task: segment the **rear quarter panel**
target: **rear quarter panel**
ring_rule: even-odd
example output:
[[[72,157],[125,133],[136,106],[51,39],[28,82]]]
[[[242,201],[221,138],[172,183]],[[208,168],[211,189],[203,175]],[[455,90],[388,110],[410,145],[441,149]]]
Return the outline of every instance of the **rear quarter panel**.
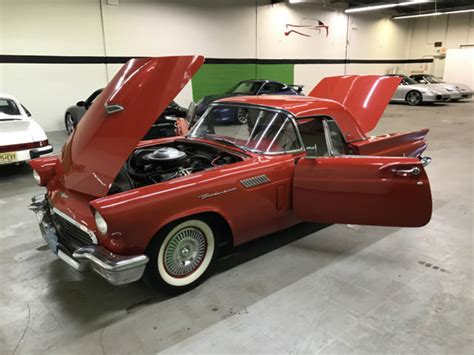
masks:
[[[423,129],[418,131],[406,133],[394,133],[380,136],[370,137],[366,140],[352,143],[352,147],[355,148],[359,155],[393,156],[399,156],[416,157],[420,156],[427,147],[426,136],[430,129]]]

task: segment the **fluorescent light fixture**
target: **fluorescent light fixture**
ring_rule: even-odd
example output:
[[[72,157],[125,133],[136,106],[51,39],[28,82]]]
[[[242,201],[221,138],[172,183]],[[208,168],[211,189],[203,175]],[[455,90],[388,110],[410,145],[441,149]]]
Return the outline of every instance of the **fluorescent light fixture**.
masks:
[[[474,9],[467,9],[463,10],[457,10],[441,12],[435,12],[419,14],[411,15],[406,15],[394,16],[393,19],[405,19],[423,17],[435,16],[452,14],[463,13],[474,12]]]
[[[345,13],[353,13],[360,12],[373,11],[375,10],[391,8],[399,6],[404,6],[427,2],[430,0],[412,0],[414,1],[396,2],[387,4],[373,5],[361,7],[352,8],[348,9],[345,10]]]
[[[395,3],[393,4],[388,4],[369,6],[354,8],[345,10],[345,13],[352,13],[359,12],[372,11],[380,9],[392,8],[397,6],[399,5]]]

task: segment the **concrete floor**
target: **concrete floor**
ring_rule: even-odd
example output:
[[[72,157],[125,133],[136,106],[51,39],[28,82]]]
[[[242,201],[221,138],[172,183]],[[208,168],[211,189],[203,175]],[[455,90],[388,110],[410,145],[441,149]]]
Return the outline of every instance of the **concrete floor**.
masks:
[[[472,231],[473,179],[474,102],[435,106],[410,107],[403,105],[390,105],[375,134],[431,127],[427,155],[434,159],[428,169],[434,201],[434,212],[431,222],[425,228],[411,229],[334,225],[328,227],[311,224],[303,224],[244,246],[217,264],[217,273],[198,288],[186,294],[171,298],[152,292],[140,283],[118,288],[112,287],[92,273],[79,274],[52,255],[41,238],[34,216],[27,209],[30,197],[43,190],[35,186],[29,167],[0,168],[0,353],[96,354],[149,353],[365,353],[473,353],[474,309],[473,296],[473,235]],[[50,134],[50,139],[58,148],[65,139],[64,133]]]

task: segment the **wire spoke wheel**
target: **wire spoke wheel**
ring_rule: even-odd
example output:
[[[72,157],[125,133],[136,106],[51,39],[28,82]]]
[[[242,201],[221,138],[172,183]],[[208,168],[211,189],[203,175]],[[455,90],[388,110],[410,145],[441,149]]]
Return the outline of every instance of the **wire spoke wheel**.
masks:
[[[154,255],[154,271],[157,278],[168,288],[181,289],[193,287],[199,283],[203,278],[213,259],[216,245],[213,229],[204,220],[196,219],[188,219],[178,224],[164,234],[164,238],[160,240],[159,248]]]
[[[164,264],[166,269],[169,274],[175,277],[183,277],[195,271],[201,263],[205,255],[207,243],[202,231],[191,226],[180,231],[172,237],[165,248],[164,257]]]

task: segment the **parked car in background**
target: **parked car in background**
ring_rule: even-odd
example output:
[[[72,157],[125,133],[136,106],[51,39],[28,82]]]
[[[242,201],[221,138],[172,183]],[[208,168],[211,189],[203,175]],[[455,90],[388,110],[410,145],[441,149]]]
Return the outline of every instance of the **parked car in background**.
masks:
[[[400,84],[391,99],[392,102],[404,102],[410,105],[418,105],[425,103],[446,102],[450,100],[450,94],[444,88],[438,87],[429,87],[423,84],[419,84],[408,76],[399,74],[390,74],[387,76],[396,76],[401,78]]]
[[[450,93],[450,97],[451,101],[457,101],[461,99],[471,99],[473,94],[472,89],[468,86],[464,84],[458,84],[448,83],[438,78],[433,75],[427,74],[416,74],[409,77],[414,80],[418,83],[428,85],[431,87],[440,87],[446,89]]]
[[[187,110],[174,101],[171,102],[157,119],[143,138],[144,140],[186,134],[189,126],[185,119],[187,115]],[[70,107],[66,110],[65,121],[66,131],[70,134],[72,133],[83,116],[103,90],[102,88],[93,92],[86,100],[77,102],[76,105]]]
[[[237,96],[250,95],[254,96],[261,95],[300,95],[304,86],[298,85],[291,85],[280,82],[268,80],[245,80],[238,83],[225,93],[221,94],[205,96],[195,104],[191,103],[190,110],[193,115],[191,119],[193,122],[203,114],[212,102],[219,99]],[[243,109],[235,109],[237,110],[226,108],[228,109],[222,109],[218,118],[215,118],[221,123],[231,123],[246,124],[248,117],[248,112]]]
[[[139,141],[148,128],[197,71],[204,61],[202,56],[171,57],[132,59],[116,74],[63,148],[61,156],[37,159],[29,163],[39,176],[38,184],[46,188],[45,193],[34,197],[30,208],[36,213],[42,235],[55,254],[73,268],[81,271],[90,263],[94,271],[113,284],[120,285],[136,281],[144,275],[150,283],[161,290],[176,293],[191,289],[203,281],[221,252],[304,221],[316,222],[411,227],[419,227],[429,222],[432,211],[430,185],[424,167],[430,160],[423,157],[428,129],[370,137],[366,135],[377,125],[399,82],[399,78],[348,75],[323,79],[308,96],[267,95],[231,97],[214,102],[186,137],[174,137],[152,141]],[[249,112],[246,125],[215,125],[220,109],[229,108],[246,108]]]
[[[31,113],[17,99],[10,95],[0,93],[0,165],[25,162],[38,157],[49,154],[53,151],[53,147],[49,144],[48,139],[45,133],[38,123],[31,118]]]

